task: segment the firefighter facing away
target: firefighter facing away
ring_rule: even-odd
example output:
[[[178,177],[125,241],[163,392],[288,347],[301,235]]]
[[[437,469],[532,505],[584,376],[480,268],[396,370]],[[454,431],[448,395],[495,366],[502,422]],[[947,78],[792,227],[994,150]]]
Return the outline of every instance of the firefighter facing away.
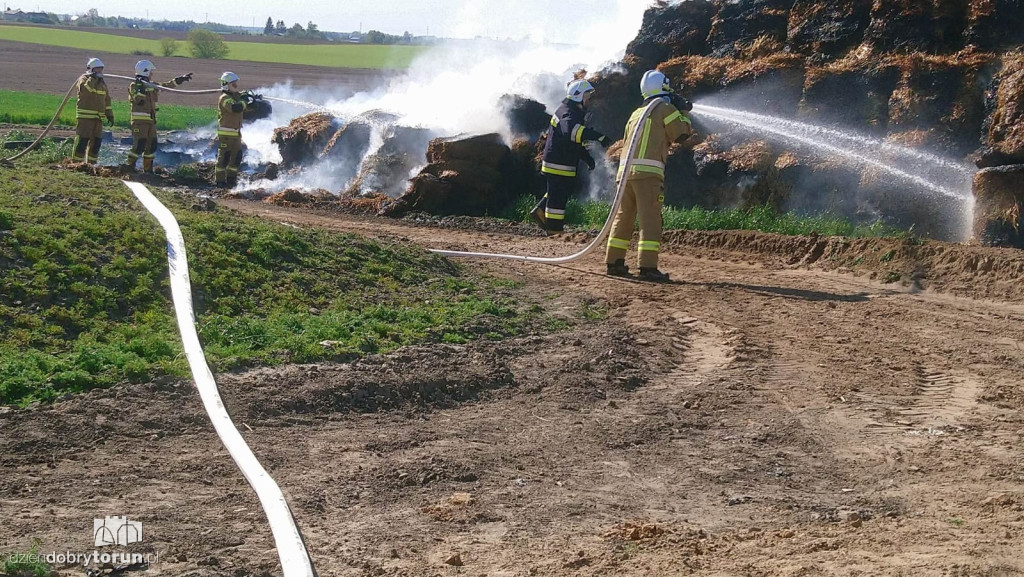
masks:
[[[673,142],[684,142],[693,132],[691,122],[687,114],[693,107],[689,102],[673,92],[668,78],[660,71],[650,70],[643,75],[640,86],[644,104],[631,115],[625,130],[627,142],[635,130],[641,130],[641,136],[633,155],[629,174],[623,174],[630,147],[623,147],[620,158],[620,166],[616,181],[626,178],[626,184],[618,211],[615,217],[606,250],[607,274],[615,276],[630,276],[625,257],[634,231],[634,220],[638,218],[640,227],[638,247],[639,279],[665,283],[670,277],[657,268],[662,234],[662,207],[664,200],[664,171],[668,149]],[[653,101],[658,101],[641,127],[637,126],[644,110]]]
[[[81,76],[77,82],[76,138],[72,155],[73,160],[82,162],[97,163],[103,130],[102,119],[105,117],[109,124],[113,125],[114,119],[109,92],[103,76],[104,64],[99,58],[90,58],[86,66],[86,73]]]
[[[156,83],[151,76],[156,67],[150,60],[140,60],[135,67],[135,79],[129,87],[129,98],[131,105],[131,122],[133,145],[128,154],[126,167],[134,171],[139,155],[143,157],[143,172],[152,172],[155,154],[157,147],[156,114],[159,109],[158,104],[159,87],[173,88],[192,79],[192,73],[184,74],[166,82]]]
[[[218,153],[215,171],[215,185],[233,187],[237,182],[237,177],[243,154],[241,131],[244,113],[247,108],[251,107],[262,97],[249,91],[239,93],[238,84],[239,78],[235,73],[228,71],[221,74],[220,81],[222,93],[219,100],[218,111]]]
[[[591,171],[595,166],[595,162],[585,147],[583,142],[596,141],[606,148],[614,142],[608,137],[585,125],[586,108],[595,89],[590,82],[581,79],[570,82],[567,88],[567,95],[551,119],[542,159],[542,171],[546,181],[546,194],[531,212],[531,217],[548,233],[556,233],[564,230],[565,209],[569,196],[575,191],[578,163],[582,159]]]

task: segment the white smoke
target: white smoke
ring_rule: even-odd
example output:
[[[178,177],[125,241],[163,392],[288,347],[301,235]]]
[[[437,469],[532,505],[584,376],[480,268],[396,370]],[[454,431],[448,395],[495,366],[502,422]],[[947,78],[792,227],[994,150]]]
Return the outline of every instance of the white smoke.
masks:
[[[503,20],[518,21],[527,13],[534,23],[529,33],[517,40],[452,40],[430,50],[414,62],[405,74],[392,78],[376,90],[356,93],[324,86],[313,88],[295,88],[288,82],[259,89],[264,95],[302,102],[304,107],[275,102],[272,117],[245,126],[246,163],[255,164],[281,161],[272,139],[273,129],[321,106],[344,122],[372,110],[396,115],[398,125],[427,129],[438,137],[465,134],[499,133],[509,140],[509,127],[497,104],[504,94],[518,94],[545,104],[553,112],[574,72],[583,67],[592,74],[620,60],[626,46],[637,34],[646,5],[640,1],[612,0],[583,11],[577,3],[549,7],[549,3],[533,2],[487,4],[468,2],[454,12],[451,36],[464,36],[474,32],[496,32]],[[247,187],[278,191],[286,188],[344,190],[356,167],[336,167],[325,161],[272,181],[251,182]],[[384,138],[377,138],[364,159],[378,150]],[[572,43],[553,43],[548,38],[572,39]]]

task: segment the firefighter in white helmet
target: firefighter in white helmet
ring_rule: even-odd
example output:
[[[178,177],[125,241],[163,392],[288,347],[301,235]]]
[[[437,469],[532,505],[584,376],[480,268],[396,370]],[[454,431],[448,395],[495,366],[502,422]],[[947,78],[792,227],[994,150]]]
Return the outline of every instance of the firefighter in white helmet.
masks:
[[[153,72],[157,67],[149,60],[140,60],[135,67],[135,80],[129,85],[129,100],[131,104],[131,123],[133,144],[128,154],[126,166],[129,170],[134,170],[140,154],[143,159],[143,172],[151,173],[157,147],[156,114],[159,109],[158,104],[159,87],[174,88],[192,79],[192,73],[181,75],[167,81],[158,83],[153,78]]]
[[[262,97],[249,91],[241,93],[238,86],[239,77],[235,73],[228,71],[222,74],[220,78],[222,93],[219,100],[218,111],[218,153],[215,171],[215,185],[233,187],[237,182],[237,177],[243,154],[241,130],[245,110],[255,104]]]
[[[103,78],[104,63],[98,58],[92,58],[87,61],[86,72],[77,81],[76,137],[72,154],[73,161],[97,163],[103,130],[103,117],[113,126],[114,119],[108,87]]]
[[[548,233],[558,233],[564,229],[565,209],[568,199],[575,191],[577,184],[577,166],[582,159],[591,171],[595,166],[595,161],[585,147],[584,142],[595,141],[606,147],[612,144],[612,139],[585,125],[586,109],[595,87],[585,79],[578,79],[568,83],[566,96],[551,119],[543,153],[541,171],[546,179],[546,193],[531,212],[531,218]]]
[[[625,139],[629,140],[635,129],[642,130],[640,141],[634,152],[629,174],[623,174],[629,151],[629,146],[623,146],[617,180],[626,179],[625,190],[608,239],[606,252],[607,274],[615,276],[630,276],[624,260],[633,235],[634,219],[639,219],[639,279],[666,283],[670,276],[657,268],[662,236],[662,207],[664,200],[664,170],[669,147],[673,142],[682,142],[693,134],[691,122],[687,114],[693,107],[688,101],[673,92],[669,79],[661,71],[649,70],[643,76],[639,85],[645,103],[632,114],[625,129]],[[642,127],[636,127],[644,110],[653,101],[658,101]]]

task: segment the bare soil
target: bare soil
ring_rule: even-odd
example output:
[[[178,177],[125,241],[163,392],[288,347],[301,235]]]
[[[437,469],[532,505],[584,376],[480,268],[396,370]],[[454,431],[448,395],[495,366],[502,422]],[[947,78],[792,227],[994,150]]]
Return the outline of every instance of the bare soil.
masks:
[[[744,233],[684,233],[669,237],[662,263],[675,282],[661,285],[605,277],[601,254],[566,266],[467,260],[466,271],[514,280],[505,291],[567,320],[569,329],[497,342],[414,347],[348,364],[326,363],[217,375],[223,397],[242,433],[288,497],[320,575],[448,576],[855,575],[996,576],[1024,574],[1024,397],[1020,376],[1024,363],[1024,296],[1017,252],[939,244],[889,240],[848,242]],[[47,406],[0,412],[0,551],[25,550],[36,536],[43,551],[92,551],[92,518],[122,513],[145,523],[145,540],[137,550],[159,552],[160,561],[143,574],[203,576],[280,574],[273,541],[259,503],[215,436],[191,382],[164,381],[92,392]],[[588,233],[546,239],[521,226],[463,219],[384,219],[223,199],[219,206],[303,227],[321,227],[432,247],[547,255],[574,253]],[[61,567],[60,575],[81,575],[81,568]]]
[[[331,68],[286,64],[177,58],[148,57],[158,66],[154,79],[165,80],[187,72],[194,72],[193,80],[181,88],[193,90],[219,88],[219,76],[228,69],[239,75],[241,89],[256,89],[290,81],[294,87],[323,87],[336,96],[346,90],[352,93],[371,89],[395,74],[391,71]],[[103,59],[106,73],[127,76],[133,76],[135,63],[142,57],[133,55],[91,52],[60,47],[5,41],[0,41],[0,89],[33,92],[64,94],[85,70],[85,64],[91,56]],[[205,102],[215,106],[216,95],[185,95],[166,92],[160,95],[161,104],[201,105]],[[114,92],[120,84],[124,84],[123,97],[127,98],[127,80],[110,79],[108,83]]]

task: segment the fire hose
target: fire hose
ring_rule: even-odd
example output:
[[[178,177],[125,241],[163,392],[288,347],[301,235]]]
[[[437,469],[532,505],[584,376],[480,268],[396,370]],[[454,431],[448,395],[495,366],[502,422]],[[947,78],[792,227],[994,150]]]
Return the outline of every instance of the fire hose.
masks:
[[[182,233],[174,216],[142,183],[123,181],[145,207],[159,222],[166,234],[172,298],[186,356],[204,406],[218,436],[241,471],[258,496],[269,522],[285,577],[313,577],[317,575],[298,527],[280,488],[259,462],[232,421],[224,406],[212,374],[206,362],[196,329],[187,261]]]
[[[451,257],[490,258],[504,259],[551,264],[562,264],[574,261],[585,256],[594,250],[609,233],[624,192],[628,173],[633,163],[633,156],[640,139],[643,127],[652,110],[661,102],[658,98],[648,104],[634,127],[633,132],[630,138],[625,163],[622,173],[623,177],[618,181],[615,195],[612,201],[608,218],[596,237],[584,248],[573,254],[560,257],[543,257],[523,255],[431,249],[430,252]]]

